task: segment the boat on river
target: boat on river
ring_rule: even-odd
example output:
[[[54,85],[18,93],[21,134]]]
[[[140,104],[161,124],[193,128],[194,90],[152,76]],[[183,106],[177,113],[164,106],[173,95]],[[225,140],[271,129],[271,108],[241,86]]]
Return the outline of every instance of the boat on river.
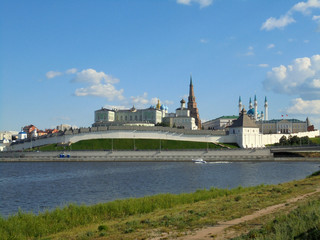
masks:
[[[206,161],[201,158],[196,158],[198,159],[192,159],[193,162],[199,164],[203,164],[208,163]]]

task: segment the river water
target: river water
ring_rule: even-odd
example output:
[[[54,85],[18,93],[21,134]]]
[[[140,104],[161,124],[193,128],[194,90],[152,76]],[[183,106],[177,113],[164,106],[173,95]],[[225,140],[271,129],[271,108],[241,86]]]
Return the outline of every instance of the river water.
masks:
[[[192,192],[199,189],[214,187],[223,188],[233,188],[239,186],[251,186],[261,184],[275,184],[303,178],[319,169],[319,163],[313,162],[295,162],[285,163],[281,162],[229,163],[217,163],[199,164],[183,162],[67,162],[0,162],[0,214],[5,217],[14,214],[19,210],[37,213],[46,209],[52,209],[56,207],[61,207],[69,203],[90,204],[131,197],[138,197],[162,193],[173,193]]]

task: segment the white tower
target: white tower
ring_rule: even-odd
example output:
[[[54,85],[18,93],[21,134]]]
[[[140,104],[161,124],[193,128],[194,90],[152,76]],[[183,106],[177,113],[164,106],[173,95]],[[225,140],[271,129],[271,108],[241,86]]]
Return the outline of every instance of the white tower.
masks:
[[[249,106],[249,110],[253,108],[251,97],[250,96]]]
[[[239,105],[238,103],[239,111],[239,116],[241,113],[242,109],[242,105],[241,96],[239,96]]]
[[[258,105],[256,97],[256,96],[255,94],[254,103],[254,118],[257,122],[258,116]]]
[[[264,106],[265,109],[264,114],[264,120],[266,120],[267,122],[268,118],[268,106],[267,97],[265,97],[265,101]]]
[[[185,108],[185,100],[183,99],[180,101],[181,105],[181,110],[184,110]]]

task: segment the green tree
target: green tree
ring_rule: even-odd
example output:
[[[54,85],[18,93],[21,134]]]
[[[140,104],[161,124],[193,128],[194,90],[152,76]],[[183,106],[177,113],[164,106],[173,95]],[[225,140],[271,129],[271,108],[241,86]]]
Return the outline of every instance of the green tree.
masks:
[[[286,136],[284,135],[280,138],[279,143],[281,145],[288,145],[288,140]]]
[[[300,143],[300,138],[296,136],[289,136],[289,139],[288,139],[290,143],[290,145],[299,145]]]

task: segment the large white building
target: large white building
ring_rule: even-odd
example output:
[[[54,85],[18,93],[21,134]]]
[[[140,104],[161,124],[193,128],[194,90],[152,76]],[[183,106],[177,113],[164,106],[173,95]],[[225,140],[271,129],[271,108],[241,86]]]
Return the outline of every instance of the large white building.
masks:
[[[224,129],[232,125],[233,121],[237,119],[240,116],[231,115],[233,116],[222,116],[218,118],[202,123],[202,126],[204,130],[219,130]]]
[[[159,101],[156,107],[151,106],[150,108],[144,109],[136,109],[134,106],[130,109],[122,110],[101,108],[101,109],[95,111],[94,117],[95,121],[92,127],[106,126],[117,125],[134,124],[139,125],[150,124],[154,124],[161,123],[163,118],[167,114],[168,108],[164,106],[160,106]]]
[[[197,130],[198,128],[195,121],[195,118],[190,116],[190,111],[185,105],[186,103],[184,99],[183,98],[180,102],[181,105],[179,109],[178,107],[175,114],[168,114],[163,120],[164,123],[167,123],[168,126],[192,130]]]

